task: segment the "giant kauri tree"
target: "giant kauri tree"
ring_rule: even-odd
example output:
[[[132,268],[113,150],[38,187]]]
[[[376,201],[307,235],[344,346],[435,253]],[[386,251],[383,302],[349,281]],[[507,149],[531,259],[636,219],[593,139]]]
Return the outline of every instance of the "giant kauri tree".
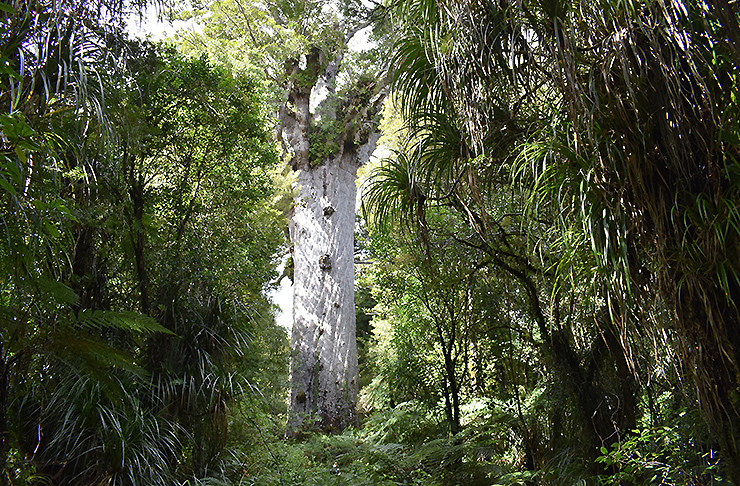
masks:
[[[349,42],[361,31],[369,26],[377,13],[359,1],[304,0],[299,2],[217,2],[211,6],[211,15],[205,19],[205,42],[217,46],[211,50],[217,57],[229,50],[231,62],[237,67],[245,59],[262,68],[274,91],[277,132],[289,165],[297,174],[297,185],[289,232],[294,276],[294,288],[289,431],[296,434],[304,421],[316,420],[322,430],[336,431],[356,422],[356,405],[358,393],[358,374],[354,298],[354,234],[356,189],[355,180],[358,167],[369,159],[378,137],[376,123],[384,96],[381,63],[369,64],[370,52],[349,61]]]

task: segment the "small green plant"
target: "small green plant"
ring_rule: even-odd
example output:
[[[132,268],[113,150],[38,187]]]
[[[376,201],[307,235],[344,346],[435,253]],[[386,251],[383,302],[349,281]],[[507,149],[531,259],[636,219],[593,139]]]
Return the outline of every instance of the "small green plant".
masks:
[[[50,480],[42,474],[38,474],[34,463],[24,458],[21,453],[17,448],[11,448],[6,456],[4,468],[0,472],[0,483],[10,485],[19,485],[38,484],[40,485],[51,484]]]
[[[720,462],[716,450],[700,451],[691,436],[680,433],[678,425],[636,430],[623,441],[613,443],[611,448],[601,447],[601,455],[595,460],[613,472],[600,478],[604,485],[685,485],[721,483]]]
[[[309,149],[309,162],[312,167],[317,167],[328,158],[338,153],[339,149],[339,141],[342,125],[338,120],[327,120],[311,124],[309,131],[310,148]]]

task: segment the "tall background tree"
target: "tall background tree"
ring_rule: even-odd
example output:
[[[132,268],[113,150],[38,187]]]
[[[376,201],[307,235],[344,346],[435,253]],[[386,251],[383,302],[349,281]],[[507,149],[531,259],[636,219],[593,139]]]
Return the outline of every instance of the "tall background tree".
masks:
[[[186,59],[170,48],[129,40],[122,34],[124,4],[16,2],[2,7],[2,144],[3,264],[0,403],[0,472],[4,485],[43,481],[59,484],[169,484],[233,473],[225,467],[229,412],[251,394],[252,366],[261,366],[261,356],[248,344],[271,332],[271,310],[266,296],[277,262],[274,256],[282,241],[279,213],[271,208],[269,172],[278,160],[265,127],[259,88],[247,77],[239,78],[203,59]]]

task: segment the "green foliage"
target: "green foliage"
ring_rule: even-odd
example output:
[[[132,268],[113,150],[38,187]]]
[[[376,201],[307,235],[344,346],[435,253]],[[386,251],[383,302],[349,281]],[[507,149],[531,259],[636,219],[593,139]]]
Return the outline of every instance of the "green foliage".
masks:
[[[407,397],[434,402],[434,392],[447,395],[458,369],[464,403],[483,397],[512,405],[512,436],[518,437],[522,461],[508,463],[530,475],[523,481],[564,484],[589,482],[619,463],[594,462],[599,447],[619,443],[635,449],[630,433],[648,412],[657,421],[666,404],[656,404],[651,387],[680,388],[687,394],[681,405],[690,409],[701,403],[732,478],[737,476],[735,365],[737,313],[735,212],[734,171],[736,145],[725,127],[737,125],[734,68],[740,57],[725,34],[740,31],[737,14],[718,6],[657,2],[537,3],[525,6],[485,2],[438,3],[425,0],[395,2],[397,40],[393,50],[393,86],[405,124],[404,144],[370,176],[365,193],[366,217],[375,226],[380,268],[373,277],[378,289],[379,373],[366,395],[377,408],[407,375],[421,379],[430,389],[406,387]],[[466,343],[457,362],[451,346],[431,348],[432,322],[459,323],[455,337]],[[447,381],[433,381],[426,372],[444,356]],[[699,398],[682,386],[688,376],[697,380]],[[665,481],[699,481],[700,473]],[[683,440],[694,433],[687,426],[675,434]],[[453,287],[461,295],[467,286],[468,300],[454,298]]]
[[[273,284],[287,206],[270,179],[277,160],[266,117],[286,91],[307,91],[344,45],[343,33],[370,19],[364,2],[291,1],[213,3],[191,15],[206,20],[205,30],[179,39],[189,58],[170,47],[128,41],[102,23],[98,11],[84,2],[0,4],[0,222],[0,482],[10,484],[231,484],[278,485],[705,484],[738,479],[737,418],[738,174],[737,17],[731,8],[693,2],[500,3],[405,0],[373,11],[389,15],[376,27],[396,37],[392,58],[396,108],[387,126],[398,135],[392,156],[372,173],[365,192],[367,229],[359,255],[368,262],[360,288],[363,428],[325,437],[307,426],[302,442],[285,440],[288,335],[274,324],[267,295]],[[313,167],[341,151],[340,142],[362,142],[366,128],[354,122],[378,110],[379,49],[344,57],[349,67],[309,127],[309,160]],[[256,76],[269,80],[269,99]]]
[[[174,423],[150,409],[133,390],[147,387],[146,381],[119,373],[113,377],[117,392],[99,379],[69,372],[60,365],[54,367],[55,376],[50,376],[38,383],[40,389],[26,398],[22,404],[22,411],[33,411],[33,407],[38,407],[39,427],[44,431],[43,436],[28,435],[39,439],[23,445],[35,446],[37,451],[36,465],[47,475],[60,477],[77,476],[93,480],[109,476],[114,484],[144,485],[155,482],[164,483],[174,480],[173,464],[182,448],[180,440],[183,431]],[[42,401],[33,404],[34,399]]]
[[[266,295],[275,274],[275,254],[282,241],[282,214],[270,206],[270,168],[277,160],[266,129],[259,89],[251,78],[237,77],[203,59],[186,59],[170,48],[128,41],[117,31],[97,30],[97,15],[64,3],[56,13],[52,4],[22,4],[2,28],[20,29],[2,37],[2,139],[0,166],[3,239],[0,256],[4,276],[0,289],[0,482],[15,484],[173,484],[215,476],[225,457],[229,405],[261,389],[274,400],[282,391],[272,383],[285,377],[285,337],[275,332]],[[29,47],[35,38],[45,39],[49,52]],[[263,354],[252,347],[252,340],[265,342]],[[272,375],[255,376],[258,369],[271,370]],[[86,20],[71,22],[71,11]]]
[[[339,151],[339,145],[344,129],[344,125],[340,120],[321,120],[317,122],[312,122],[309,128],[309,139],[310,143],[309,154],[309,162],[313,168],[322,164],[327,158],[334,157]]]
[[[232,67],[237,71],[250,70],[257,66],[263,69],[272,84],[267,88],[274,92],[276,99],[282,96],[281,87],[290,80],[302,88],[314,86],[316,73],[312,75],[302,70],[296,73],[286,67],[300,64],[315,48],[331,54],[344,47],[343,28],[348,24],[353,25],[364,21],[369,14],[368,8],[354,0],[339,2],[328,2],[324,0],[305,0],[285,2],[237,2],[225,0],[211,3],[208,9],[191,11],[185,16],[199,20],[204,26],[202,33],[190,32],[180,41],[186,51],[200,54],[204,51],[224,65]]]
[[[421,403],[406,402],[371,416],[361,430],[349,430],[340,435],[309,434],[302,442],[285,442],[267,433],[262,435],[260,444],[250,440],[244,451],[243,459],[242,484],[396,485],[436,486],[462,484],[487,485],[511,485],[526,484],[538,476],[533,472],[519,472],[512,469],[498,453],[499,441],[507,442],[507,425],[480,414],[471,414],[467,417],[468,425],[456,438],[437,438],[441,430],[434,417]]]
[[[613,443],[611,448],[602,447],[597,462],[603,463],[607,469],[615,472],[600,479],[605,484],[617,484],[650,485],[654,484],[681,485],[715,483],[722,483],[722,465],[717,451],[710,448],[705,452],[701,451],[701,437],[691,437],[686,427],[691,425],[692,420],[687,420],[690,415],[685,412],[680,414],[674,424],[655,428],[635,430],[621,443]]]

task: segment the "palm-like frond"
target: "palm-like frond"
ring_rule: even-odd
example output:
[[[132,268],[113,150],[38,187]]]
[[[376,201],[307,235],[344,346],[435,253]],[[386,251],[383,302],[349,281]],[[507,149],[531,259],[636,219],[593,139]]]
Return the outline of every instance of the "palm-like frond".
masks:
[[[95,311],[87,309],[80,311],[77,315],[77,324],[85,328],[94,329],[112,328],[126,331],[130,331],[140,333],[151,333],[155,332],[169,334],[175,334],[160,324],[153,318],[134,312]]]
[[[131,391],[133,384],[143,387],[144,383],[129,382],[132,377],[124,375],[113,376],[117,389],[130,391],[113,395],[99,381],[77,373],[63,365],[55,366],[56,376],[51,379],[53,386],[38,407],[43,435],[39,437],[39,462],[42,472],[75,482],[109,480],[110,484],[131,486],[157,483],[163,484],[174,480],[173,473],[184,432],[173,422],[155,414],[153,410],[147,409]]]
[[[443,111],[426,111],[415,113],[413,122],[409,122],[408,133],[409,140],[407,150],[411,158],[419,161],[418,176],[429,186],[452,186],[458,177],[461,167],[472,155],[455,120],[451,119],[450,114]]]
[[[416,221],[417,212],[426,200],[426,191],[423,181],[419,179],[418,164],[404,154],[399,153],[394,157],[385,159],[379,168],[374,171],[363,189],[363,209],[367,219],[382,227],[391,228],[398,220],[406,227]]]
[[[414,29],[397,41],[393,50],[394,56],[391,62],[392,70],[392,81],[401,105],[404,110],[430,108],[444,106],[444,93],[437,73],[432,51],[432,45],[433,40],[428,38],[425,31],[420,29]]]

